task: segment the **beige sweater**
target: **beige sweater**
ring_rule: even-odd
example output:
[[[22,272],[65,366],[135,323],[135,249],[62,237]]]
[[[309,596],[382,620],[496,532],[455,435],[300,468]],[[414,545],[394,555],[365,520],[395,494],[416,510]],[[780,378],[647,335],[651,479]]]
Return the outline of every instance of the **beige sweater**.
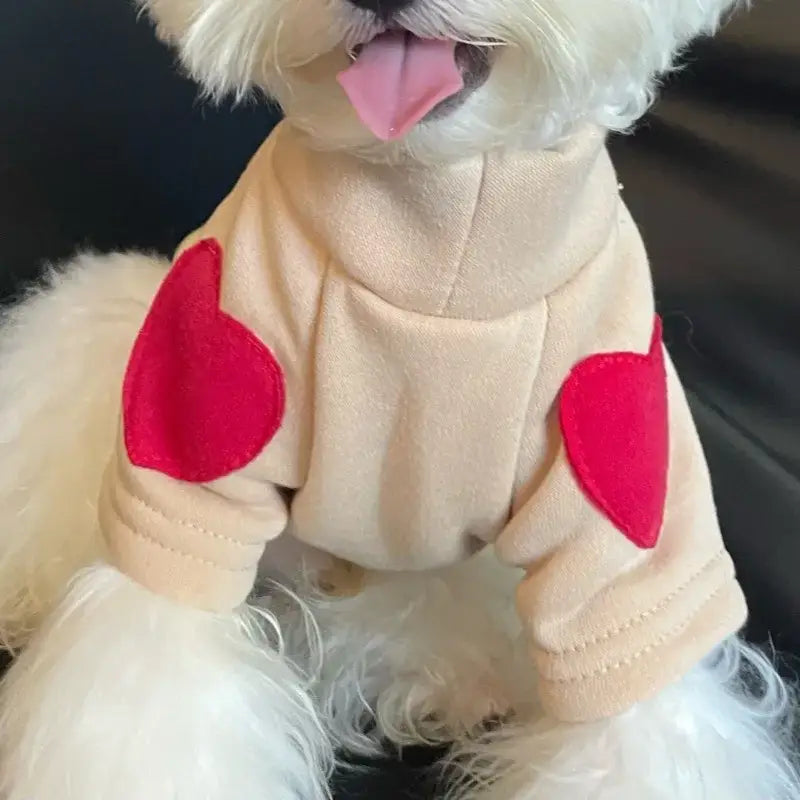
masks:
[[[222,255],[220,309],[254,334],[251,348],[266,345],[282,375],[273,370],[265,446],[204,481],[171,476],[131,448],[127,429],[107,475],[101,502],[101,523],[118,567],[155,591],[206,609],[225,610],[242,603],[251,588],[264,544],[288,529],[298,539],[363,567],[379,570],[420,570],[451,564],[492,542],[502,560],[526,569],[518,593],[518,608],[529,634],[543,702],[551,714],[566,720],[586,720],[617,713],[680,676],[743,622],[746,608],[718,529],[706,465],[680,384],[657,338],[651,351],[655,317],[650,276],[640,237],[622,201],[601,132],[586,128],[558,150],[487,156],[437,168],[373,165],[346,155],[312,153],[285,123],[263,145],[228,198],[181,249],[193,258],[200,240],[215,240]],[[658,541],[637,542],[614,511],[620,500],[591,489],[593,450],[581,473],[580,453],[566,446],[558,399],[571,370],[585,357],[622,351],[640,355],[611,358],[615,363],[638,358],[666,359],[670,465],[663,522],[654,529]],[[127,399],[137,426],[190,427],[147,388],[148,352],[160,354],[183,336],[176,328],[142,347]],[[615,478],[616,438],[630,423],[614,414],[630,400],[600,396],[600,413],[580,430],[613,439],[606,462]],[[176,398],[218,381],[202,372],[206,357],[170,354],[176,378],[164,396]],[[247,410],[248,387],[231,389],[231,404],[214,423],[217,436],[236,445],[240,415]],[[619,488],[636,499],[641,478],[619,463]],[[184,313],[173,298],[154,325],[181,325]],[[193,429],[182,432],[196,451],[206,440]],[[577,391],[579,412],[597,401]],[[214,243],[203,251],[206,267],[214,257]]]

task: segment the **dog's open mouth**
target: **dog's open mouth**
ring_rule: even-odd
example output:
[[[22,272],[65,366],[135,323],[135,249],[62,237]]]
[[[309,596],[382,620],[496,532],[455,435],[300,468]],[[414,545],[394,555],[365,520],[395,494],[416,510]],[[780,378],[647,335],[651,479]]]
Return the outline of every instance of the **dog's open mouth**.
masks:
[[[405,30],[390,30],[378,35],[354,50],[352,65],[337,77],[363,123],[381,140],[389,141],[401,138],[419,122],[432,113],[447,110],[463,96],[484,82],[489,70],[489,58],[485,48],[457,43],[452,40],[422,39]]]

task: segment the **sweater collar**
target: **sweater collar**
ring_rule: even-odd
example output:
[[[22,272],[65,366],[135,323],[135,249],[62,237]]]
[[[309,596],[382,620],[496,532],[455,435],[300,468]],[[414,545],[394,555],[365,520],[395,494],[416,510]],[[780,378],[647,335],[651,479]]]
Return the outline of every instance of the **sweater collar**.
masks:
[[[587,126],[553,150],[493,153],[450,164],[435,166],[374,164],[347,154],[317,152],[307,148],[300,136],[284,122],[275,133],[271,162],[287,200],[303,225],[343,272],[388,303],[411,312],[453,318],[486,319],[506,315],[531,305],[570,279],[606,245],[616,215],[618,184],[606,150],[603,131]]]

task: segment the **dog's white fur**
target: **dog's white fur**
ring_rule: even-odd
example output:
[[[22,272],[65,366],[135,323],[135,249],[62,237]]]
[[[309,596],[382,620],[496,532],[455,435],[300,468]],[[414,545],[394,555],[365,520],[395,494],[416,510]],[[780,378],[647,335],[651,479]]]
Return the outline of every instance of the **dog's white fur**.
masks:
[[[455,793],[492,800],[800,800],[800,785],[791,759],[792,699],[768,659],[734,638],[679,683],[614,719],[582,725],[559,724],[543,716],[535,700],[535,676],[519,645],[519,623],[512,612],[516,572],[499,566],[487,552],[458,567],[429,574],[372,576],[360,596],[334,601],[310,590],[305,571],[316,555],[278,545],[264,555],[279,583],[235,615],[210,615],[157,598],[102,563],[103,549],[94,513],[101,475],[117,431],[121,377],[128,353],[167,262],[134,254],[81,257],[66,269],[52,271],[43,286],[5,316],[0,344],[0,633],[9,645],[26,645],[3,685],[0,712],[0,794],[7,800],[247,800],[270,795],[283,800],[322,798],[333,744],[358,752],[374,753],[384,738],[399,744],[456,741],[451,760]],[[377,144],[361,127],[333,79],[349,47],[377,28],[367,15],[342,0],[142,0],[193,75],[214,95],[260,88],[279,98],[289,117],[319,148],[346,148],[373,159],[449,160],[494,146],[549,146],[587,118],[612,129],[625,129],[644,112],[658,79],[683,45],[698,33],[714,31],[732,0],[418,0],[399,20],[417,34],[491,43],[496,51],[490,79],[451,114],[423,123],[401,144]],[[481,732],[483,719],[514,716],[489,732]]]
[[[713,32],[735,0],[458,0],[422,0],[398,15],[398,22],[421,37],[449,37],[466,42],[493,42],[496,56],[490,79],[456,112],[419,126],[399,145],[377,144],[358,122],[348,101],[335,82],[336,69],[346,63],[345,49],[351,44],[364,39],[375,26],[369,14],[349,5],[346,0],[138,0],[155,16],[162,36],[178,45],[185,66],[214,96],[230,92],[243,96],[256,86],[277,99],[295,124],[308,131],[320,147],[344,147],[374,158],[393,158],[403,150],[424,161],[454,158],[500,145],[546,146],[553,143],[581,121],[591,120],[611,129],[625,130],[643,114],[650,102],[659,76],[671,68],[676,54],[697,34]]]
[[[12,670],[3,690],[1,788],[5,800],[43,798],[226,798],[262,800],[267,792],[277,800],[324,800],[331,753],[301,676],[291,670],[279,650],[278,625],[267,613],[248,608],[231,615],[214,615],[180,607],[143,589],[110,567],[96,566],[81,573],[58,610],[37,633]]]
[[[792,699],[767,658],[740,640],[733,637],[682,681],[616,718],[583,725],[555,724],[545,718],[506,726],[477,740],[459,743],[453,755],[465,778],[461,800],[574,800],[586,798],[597,800],[787,800],[798,796],[797,776],[789,755],[792,751]]]
[[[478,733],[485,719],[529,706],[536,688],[520,636],[520,625],[515,612],[513,590],[519,577],[518,571],[501,565],[489,549],[481,554],[455,567],[425,573],[371,574],[367,585],[354,597],[335,600],[299,588],[306,602],[280,615],[294,658],[317,676],[314,688],[315,701],[337,746],[349,752],[372,755],[382,750],[382,739],[398,745],[446,743]],[[312,640],[324,656],[317,670],[312,666],[315,653],[301,625],[303,609],[312,612],[318,634]]]
[[[29,292],[25,302],[8,310],[3,317],[0,344],[0,518],[3,527],[0,542],[0,636],[8,647],[25,641],[77,570],[103,555],[97,530],[97,500],[101,477],[117,431],[119,407],[119,388],[136,327],[142,324],[156,287],[169,267],[166,261],[131,255],[94,256],[86,254],[67,269],[51,269],[37,288]]]

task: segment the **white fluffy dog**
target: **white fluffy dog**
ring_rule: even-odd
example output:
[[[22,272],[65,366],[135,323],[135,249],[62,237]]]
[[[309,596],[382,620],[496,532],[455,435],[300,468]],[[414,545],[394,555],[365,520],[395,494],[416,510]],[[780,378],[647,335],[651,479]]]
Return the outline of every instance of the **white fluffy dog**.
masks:
[[[791,697],[767,659],[734,637],[681,680],[619,716],[582,723],[557,722],[538,708],[529,661],[519,657],[512,593],[518,574],[482,554],[458,566],[420,573],[372,573],[359,593],[338,600],[316,593],[309,578],[330,566],[325,554],[281,539],[267,549],[259,595],[234,615],[192,609],[153,594],[109,566],[97,521],[97,496],[116,435],[122,370],[168,262],[134,254],[83,257],[50,275],[43,287],[6,315],[0,350],[0,631],[19,656],[4,683],[0,721],[0,793],[5,800],[312,800],[324,797],[335,746],[371,753],[386,739],[398,743],[453,742],[456,788],[474,797],[521,800],[799,800],[800,788],[792,761]],[[498,148],[551,148],[586,121],[611,130],[625,130],[647,110],[657,81],[692,37],[716,29],[732,0],[143,0],[164,38],[176,46],[186,67],[212,95],[245,95],[256,87],[277,98],[291,124],[305,132],[318,149],[348,151],[375,162],[441,163]],[[335,81],[363,44],[393,29],[404,29],[425,40],[452,40],[464,86],[458,93],[380,133],[381,119],[366,127]],[[503,725],[483,728],[488,718],[503,718]]]

